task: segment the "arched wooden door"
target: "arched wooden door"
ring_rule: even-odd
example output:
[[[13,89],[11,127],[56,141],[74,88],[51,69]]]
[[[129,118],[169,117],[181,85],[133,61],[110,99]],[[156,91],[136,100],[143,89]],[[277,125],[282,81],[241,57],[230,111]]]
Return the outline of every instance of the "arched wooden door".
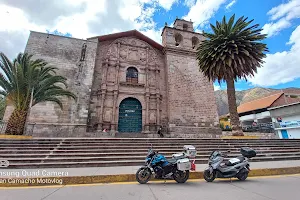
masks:
[[[138,99],[132,98],[126,98],[120,103],[119,108],[118,132],[132,132],[136,133],[142,131],[142,108],[141,104]]]

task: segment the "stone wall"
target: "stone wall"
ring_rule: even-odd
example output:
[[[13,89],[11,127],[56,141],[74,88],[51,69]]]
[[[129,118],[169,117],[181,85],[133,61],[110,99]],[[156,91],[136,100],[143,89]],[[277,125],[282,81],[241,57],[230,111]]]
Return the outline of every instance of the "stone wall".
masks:
[[[196,48],[193,48],[193,44],[192,39],[196,37],[199,41],[203,40],[200,34],[188,31],[183,31],[165,26],[163,34],[163,43],[165,46],[165,53],[166,63],[168,70],[168,93],[169,131],[171,135],[181,137],[184,135],[191,135],[191,137],[214,137],[218,134],[221,134],[218,117],[216,101],[214,94],[213,83],[208,81],[208,79],[200,72],[196,58]],[[179,33],[182,37],[182,40],[175,39]]]
[[[35,32],[31,32],[27,44],[25,51],[26,52],[34,55],[33,58],[41,58],[58,68],[58,74],[67,78],[68,89],[77,95],[78,99],[75,103],[74,99],[62,98],[63,106],[63,111],[55,104],[51,102],[40,103],[32,107],[29,119],[29,123],[35,123],[36,127],[32,133],[34,135],[42,133],[51,136],[59,134],[62,136],[71,132],[75,136],[85,130],[88,116],[88,108],[90,97],[90,92],[92,84],[92,80],[96,55],[97,44],[97,40],[84,40],[59,36],[48,34]],[[53,129],[54,124],[60,126],[65,123],[64,131]],[[12,109],[8,108],[5,114],[4,120],[8,119]],[[81,127],[80,130],[76,131],[77,127]],[[86,49],[85,54],[81,49]]]

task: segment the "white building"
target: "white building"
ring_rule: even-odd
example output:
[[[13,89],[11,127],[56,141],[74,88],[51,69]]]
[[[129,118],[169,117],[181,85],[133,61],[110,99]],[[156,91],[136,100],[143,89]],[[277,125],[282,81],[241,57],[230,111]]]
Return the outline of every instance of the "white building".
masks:
[[[276,107],[272,107],[267,110],[271,113],[272,120],[275,124],[274,128],[280,138],[285,139],[299,139],[300,137],[300,102],[295,103]]]
[[[279,138],[300,138],[300,89],[296,88],[290,88],[282,90],[278,92],[262,98],[245,103],[241,104],[237,109],[239,114],[239,118],[242,126],[244,130],[253,130],[261,132],[276,132]]]

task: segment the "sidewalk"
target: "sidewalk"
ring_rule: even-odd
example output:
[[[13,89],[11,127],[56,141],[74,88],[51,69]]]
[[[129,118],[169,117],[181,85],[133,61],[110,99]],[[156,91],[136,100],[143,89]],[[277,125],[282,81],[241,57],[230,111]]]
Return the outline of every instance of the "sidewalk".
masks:
[[[10,169],[0,168],[0,178],[4,178],[15,177],[21,178],[39,177],[43,176],[47,173],[47,177],[53,177],[58,176],[54,173],[62,173],[61,177],[66,176],[89,176],[110,175],[133,174],[135,174],[140,166],[118,166],[114,167],[98,167],[76,168],[52,168],[22,169]],[[291,160],[289,161],[282,161],[260,162],[250,162],[250,169],[270,169],[283,168],[296,167],[300,167],[300,160]],[[196,172],[203,172],[207,165],[208,164],[196,164]],[[48,175],[48,173],[53,173],[52,175]]]

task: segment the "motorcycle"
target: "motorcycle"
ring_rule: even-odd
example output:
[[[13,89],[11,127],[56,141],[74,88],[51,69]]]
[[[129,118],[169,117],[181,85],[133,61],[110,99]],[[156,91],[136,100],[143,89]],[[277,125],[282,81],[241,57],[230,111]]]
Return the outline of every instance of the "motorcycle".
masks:
[[[139,168],[136,174],[136,179],[140,184],[144,184],[148,182],[154,174],[156,179],[174,179],[178,183],[185,183],[189,178],[190,170],[195,170],[194,160],[190,162],[189,155],[184,153],[180,154],[173,154],[172,159],[167,160],[163,155],[153,150],[151,145],[148,151],[145,161],[145,165]]]
[[[204,174],[204,179],[208,182],[212,182],[216,178],[231,178],[235,177],[242,181],[246,180],[250,171],[250,165],[248,161],[251,158],[256,156],[256,152],[252,149],[247,147],[242,147],[240,150],[242,156],[230,159],[229,160],[224,162],[224,157],[227,157],[227,154],[222,153],[219,151],[213,151],[210,156],[208,163],[209,167],[204,170],[203,176]]]

